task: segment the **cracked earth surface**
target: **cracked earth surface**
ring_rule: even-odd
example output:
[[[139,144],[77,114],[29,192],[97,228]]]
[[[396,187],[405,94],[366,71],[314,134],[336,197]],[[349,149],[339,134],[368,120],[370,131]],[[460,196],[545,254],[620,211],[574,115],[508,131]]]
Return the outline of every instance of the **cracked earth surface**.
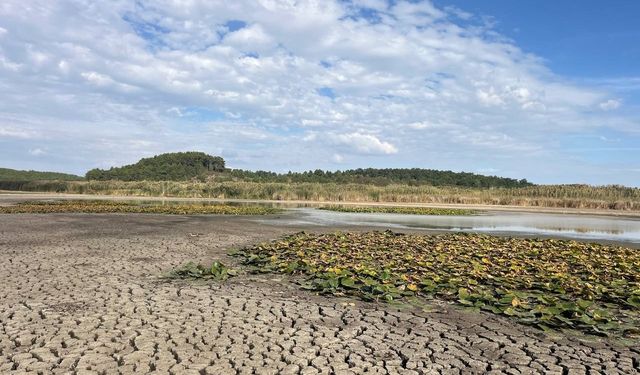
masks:
[[[208,263],[217,258],[231,264],[235,261],[226,256],[229,250],[301,229],[266,224],[239,217],[191,217],[144,215],[1,215],[0,224],[0,373],[157,374],[460,374],[472,373],[523,374],[634,374],[640,372],[640,348],[636,345],[625,346],[609,341],[547,335],[488,314],[463,311],[443,303],[433,302],[425,308],[402,307],[315,296],[274,275],[241,275],[223,283],[163,281],[157,276],[189,260]]]

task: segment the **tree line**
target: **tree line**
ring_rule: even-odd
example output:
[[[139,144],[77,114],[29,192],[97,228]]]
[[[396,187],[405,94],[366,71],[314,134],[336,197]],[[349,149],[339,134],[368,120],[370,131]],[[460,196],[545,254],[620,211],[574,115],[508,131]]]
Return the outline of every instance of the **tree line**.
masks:
[[[265,171],[230,170],[230,174],[238,179],[257,182],[303,182],[372,184],[382,186],[392,184],[473,187],[482,188],[503,187],[513,188],[530,186],[534,185],[525,179],[516,179],[494,176],[487,176],[465,172],[458,172],[416,168],[388,168],[384,169],[370,168],[363,168],[340,171],[325,171],[318,169],[313,171],[280,173]]]
[[[71,174],[55,172],[46,172],[30,170],[18,170],[6,168],[0,168],[0,181],[27,181],[50,180],[59,180],[68,181],[83,180],[83,177]]]
[[[91,169],[85,176],[89,180],[154,181],[184,181],[193,179],[204,180],[213,175],[222,180],[227,179],[257,182],[306,183],[340,183],[370,184],[382,186],[393,184],[444,186],[483,188],[504,187],[511,188],[524,187],[533,185],[525,179],[516,179],[493,176],[486,176],[472,173],[413,168],[408,169],[396,168],[376,169],[378,168],[354,169],[342,171],[326,171],[318,169],[312,171],[280,173],[265,171],[251,171],[236,169],[227,169],[223,157],[213,156],[200,152],[180,152],[163,154],[148,158],[141,159],[138,163],[104,170],[100,169]]]

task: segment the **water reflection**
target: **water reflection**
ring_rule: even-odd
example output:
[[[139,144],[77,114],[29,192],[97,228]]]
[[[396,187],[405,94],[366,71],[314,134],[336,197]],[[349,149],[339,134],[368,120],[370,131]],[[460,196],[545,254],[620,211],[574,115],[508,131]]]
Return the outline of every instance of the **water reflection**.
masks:
[[[283,208],[287,209],[294,208],[304,208],[317,207],[317,204],[310,204],[284,201],[280,202],[250,201],[243,201],[231,200],[227,201],[221,200],[198,200],[182,199],[178,200],[174,199],[156,199],[152,200],[144,199],[127,199],[121,201],[128,202],[134,202],[143,205],[184,205],[207,206],[223,205],[238,206],[262,206],[274,208]]]
[[[497,210],[482,215],[470,216],[441,216],[386,214],[343,213],[306,208],[292,209],[292,215],[285,215],[279,220],[292,224],[305,225],[344,226],[355,226],[359,225],[398,228],[498,233],[527,234],[579,239],[593,239],[637,243],[640,243],[640,219],[559,214],[502,212]]]
[[[285,225],[312,225],[337,227],[342,226],[375,226],[399,229],[403,228],[431,230],[537,235],[579,239],[590,239],[625,242],[640,244],[640,219],[603,216],[599,216],[491,211],[482,214],[470,216],[441,216],[337,212],[314,209],[319,205],[306,203],[276,202],[177,200],[136,200],[139,204],[160,205],[182,204],[207,205],[262,205],[289,209],[287,213],[276,218],[270,217],[254,219],[267,223],[281,223]]]

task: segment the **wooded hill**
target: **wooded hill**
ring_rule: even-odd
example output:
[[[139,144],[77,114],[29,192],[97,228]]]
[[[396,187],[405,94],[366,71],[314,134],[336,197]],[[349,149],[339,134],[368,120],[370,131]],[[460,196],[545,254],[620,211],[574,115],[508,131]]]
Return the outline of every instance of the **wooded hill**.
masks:
[[[480,188],[503,187],[522,187],[534,185],[525,180],[519,180],[494,176],[487,176],[463,172],[457,172],[415,168],[409,169],[357,169],[333,172],[320,170],[301,172],[278,173],[265,171],[251,171],[226,169],[224,158],[213,156],[200,152],[181,152],[163,154],[149,158],[141,159],[138,163],[121,167],[115,167],[108,170],[94,169],[86,173],[87,180],[158,181],[168,180],[177,181],[182,181],[194,179],[203,180],[210,176],[215,174],[218,179],[225,180],[229,179],[256,182],[271,182],[294,183],[310,182],[327,183],[349,183],[382,185],[397,184],[443,186],[476,187]]]
[[[83,177],[71,174],[52,172],[45,172],[29,170],[18,170],[6,168],[0,168],[0,181],[34,181],[57,180],[72,181],[85,179]]]
[[[113,167],[107,170],[97,169],[92,169],[86,173],[86,179],[91,180],[154,181],[182,181],[197,178],[205,178],[210,174],[216,172],[222,172],[226,170],[223,158],[215,156],[208,155],[202,152],[178,152],[176,153],[167,153],[148,158],[144,158],[135,164],[118,167]]]

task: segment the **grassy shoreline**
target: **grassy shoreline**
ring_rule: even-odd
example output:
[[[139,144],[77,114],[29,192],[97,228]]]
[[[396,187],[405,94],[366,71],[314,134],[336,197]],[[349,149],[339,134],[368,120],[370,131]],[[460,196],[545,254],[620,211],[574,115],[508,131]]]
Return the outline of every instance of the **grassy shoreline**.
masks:
[[[194,215],[206,214],[217,215],[264,215],[279,213],[281,210],[274,208],[259,206],[252,206],[212,205],[175,204],[167,205],[144,205],[127,202],[101,201],[79,200],[81,201],[64,200],[66,201],[36,201],[24,202],[9,206],[0,206],[0,214],[38,214],[61,213],[130,213],[153,214]]]
[[[319,207],[320,210],[349,213],[385,213],[394,214],[417,215],[455,216],[464,216],[477,214],[479,211],[463,209],[440,208],[420,207],[409,207],[387,206],[353,206],[331,205],[327,206]]]
[[[303,287],[325,294],[354,296],[367,300],[391,301],[417,296],[435,297],[451,301],[460,305],[509,317],[521,323],[544,329],[572,329],[598,335],[624,336],[635,339],[640,338],[640,254],[636,249],[563,240],[522,239],[472,234],[408,235],[387,232],[314,234],[300,233],[240,250],[236,255],[255,271],[304,275],[308,278]]]
[[[554,185],[511,188],[474,189],[470,188],[399,185],[395,184],[381,186],[360,184],[315,183],[267,183],[242,181],[208,182],[143,181],[137,182],[111,181],[39,181],[17,182],[0,181],[0,190],[31,192],[48,192],[78,194],[96,194],[120,196],[231,199],[258,200],[373,203],[431,204],[510,206],[550,208],[606,210],[640,212],[640,189],[617,186]]]

